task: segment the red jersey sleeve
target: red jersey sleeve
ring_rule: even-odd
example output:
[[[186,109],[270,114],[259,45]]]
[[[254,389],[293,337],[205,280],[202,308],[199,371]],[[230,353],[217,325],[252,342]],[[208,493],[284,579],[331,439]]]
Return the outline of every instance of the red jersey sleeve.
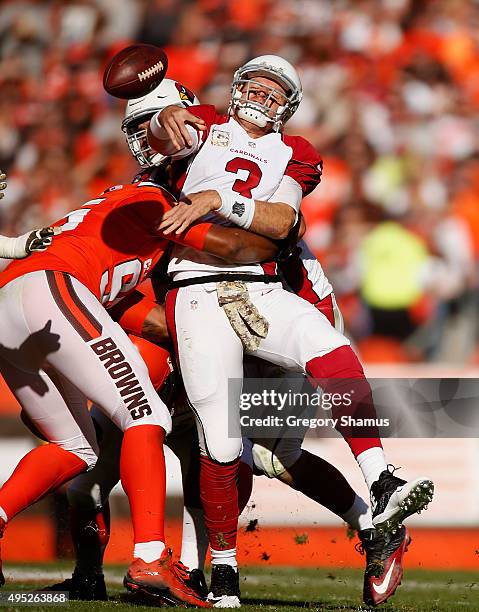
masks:
[[[286,145],[292,148],[292,156],[285,171],[285,175],[294,179],[301,187],[304,197],[311,193],[320,182],[321,180],[323,164],[321,157],[314,147],[305,138],[284,135],[283,140]]]
[[[212,125],[224,123],[228,121],[228,117],[225,115],[218,114],[215,107],[212,105],[196,105],[188,108],[188,111],[194,115],[204,120],[208,129],[199,133],[201,142],[205,141],[211,129]]]

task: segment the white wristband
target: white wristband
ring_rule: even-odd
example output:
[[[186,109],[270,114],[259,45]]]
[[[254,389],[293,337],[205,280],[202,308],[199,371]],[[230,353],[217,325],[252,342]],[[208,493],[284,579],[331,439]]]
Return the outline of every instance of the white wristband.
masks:
[[[18,237],[10,237],[0,236],[0,258],[19,259],[26,257],[28,253],[26,251],[26,244],[31,232],[25,234]]]
[[[170,137],[167,132],[165,128],[160,124],[159,120],[159,116],[162,111],[159,111],[151,118],[149,126],[153,135],[159,140],[169,141]]]
[[[222,203],[219,209],[213,211],[221,216],[231,221],[240,227],[247,229],[251,226],[255,213],[255,200],[252,198],[248,198],[240,195],[229,190],[219,190],[218,192]]]

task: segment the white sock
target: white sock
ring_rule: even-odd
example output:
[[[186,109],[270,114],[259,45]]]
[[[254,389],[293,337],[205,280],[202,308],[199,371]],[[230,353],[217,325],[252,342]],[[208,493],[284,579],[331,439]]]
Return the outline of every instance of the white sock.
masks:
[[[236,548],[226,550],[219,550],[221,551],[211,549],[211,565],[217,565],[224,564],[229,565],[236,569],[237,568],[236,553]]]
[[[203,510],[199,508],[185,507],[183,514],[183,520],[182,543],[180,561],[190,569],[199,569],[203,570],[208,547],[208,535],[204,523]]]
[[[359,531],[365,529],[373,528],[371,511],[367,503],[360,497],[356,494],[353,504],[349,510],[342,515],[343,520],[353,528]]]
[[[356,459],[360,468],[362,471],[369,490],[371,489],[371,485],[378,479],[381,472],[387,469],[386,461],[383,449],[380,447],[373,447],[359,454]]]
[[[165,549],[165,544],[161,541],[152,541],[148,542],[136,543],[134,546],[134,552],[133,554],[134,558],[141,558],[144,562],[149,563],[157,559],[159,559],[162,553]]]
[[[6,513],[2,507],[0,505],[0,518],[4,520],[6,523],[8,520],[8,518]]]

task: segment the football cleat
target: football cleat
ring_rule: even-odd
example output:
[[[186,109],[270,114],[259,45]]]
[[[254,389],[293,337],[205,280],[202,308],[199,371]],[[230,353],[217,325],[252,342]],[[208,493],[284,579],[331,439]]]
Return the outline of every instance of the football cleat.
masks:
[[[135,558],[131,564],[124,579],[124,585],[130,593],[156,597],[160,603],[170,605],[186,604],[206,608],[212,608],[211,604],[200,597],[186,584],[189,577],[187,568],[183,564],[173,562],[171,550],[165,549],[160,558],[152,562],[148,563],[139,558]]]
[[[208,600],[217,608],[237,608],[241,607],[240,599],[239,576],[239,571],[231,566],[226,564],[212,565],[212,567],[210,591],[208,595]]]
[[[0,545],[0,587],[1,587],[5,584],[5,580],[2,569],[2,565],[1,546],[1,542]],[[6,527],[6,523],[4,519],[0,518],[0,539],[2,538]]]
[[[193,569],[189,571],[189,577],[185,582],[198,596],[204,599],[208,598],[208,588],[205,576],[203,571],[199,569]]]
[[[419,478],[408,482],[394,476],[394,466],[389,466],[380,475],[378,480],[373,483],[371,489],[371,499],[373,524],[377,532],[395,534],[406,518],[425,509],[432,499],[434,491],[434,484],[429,478]]]
[[[360,542],[355,548],[362,554],[366,554],[366,566],[364,578],[363,599],[368,606],[376,606],[387,601],[395,592],[401,582],[403,574],[402,560],[411,540],[406,528],[402,525],[394,535],[386,534],[379,534],[373,529],[366,529],[358,532]]]
[[[69,596],[70,600],[96,601],[107,601],[108,597],[103,574],[86,574],[82,573],[75,567],[72,577],[61,582],[43,588],[42,591],[56,591],[69,592]]]

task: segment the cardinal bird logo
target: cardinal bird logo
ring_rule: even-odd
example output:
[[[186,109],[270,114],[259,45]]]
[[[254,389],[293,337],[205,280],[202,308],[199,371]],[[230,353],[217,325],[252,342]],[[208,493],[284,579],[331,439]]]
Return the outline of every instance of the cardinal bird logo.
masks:
[[[190,104],[194,104],[195,95],[191,91],[183,85],[177,82],[175,82],[176,89],[178,90],[180,98],[185,104],[185,106],[189,106]],[[186,103],[189,102],[189,104]]]

